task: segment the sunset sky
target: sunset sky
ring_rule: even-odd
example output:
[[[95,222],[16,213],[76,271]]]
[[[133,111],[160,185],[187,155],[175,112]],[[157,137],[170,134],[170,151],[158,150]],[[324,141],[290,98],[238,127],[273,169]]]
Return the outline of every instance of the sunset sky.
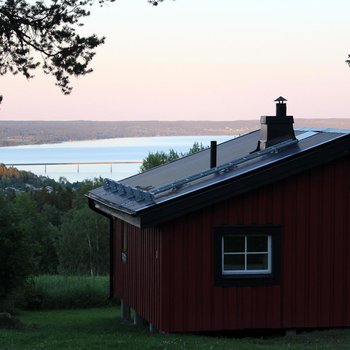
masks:
[[[149,5],[146,0],[117,0],[114,4],[94,9],[91,16],[85,20],[84,32],[107,36],[106,44],[98,48],[92,66],[94,72],[87,76],[72,80],[74,89],[70,96],[64,96],[54,84],[54,78],[37,72],[34,80],[27,81],[24,77],[8,75],[0,77],[0,93],[5,96],[0,109],[0,120],[225,120],[254,119],[274,113],[274,99],[280,95],[288,99],[288,112],[296,117],[321,118],[350,118],[350,69],[345,62],[350,51],[350,0],[166,0],[157,7]]]

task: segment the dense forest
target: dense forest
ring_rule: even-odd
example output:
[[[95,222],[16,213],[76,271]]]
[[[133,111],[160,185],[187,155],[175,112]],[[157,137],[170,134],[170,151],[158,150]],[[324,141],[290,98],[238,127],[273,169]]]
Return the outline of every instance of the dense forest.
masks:
[[[108,270],[108,223],[103,217],[94,214],[88,207],[85,195],[89,190],[102,184],[102,179],[88,180],[72,184],[63,179],[59,182],[45,177],[39,177],[29,172],[19,171],[15,168],[7,168],[0,164],[0,196],[2,200],[1,211],[6,211],[13,214],[8,216],[21,234],[31,248],[32,254],[30,261],[33,261],[33,271],[38,274],[49,273],[89,274],[93,275],[106,274]],[[1,231],[5,230],[4,225],[0,225]]]
[[[100,215],[96,214],[89,209],[84,195],[91,189],[102,184],[102,179],[71,184],[63,179],[59,182],[43,177],[38,177],[33,174],[0,165],[0,252],[0,301],[14,288],[20,286],[28,275],[51,274],[78,275],[106,275],[109,270],[109,239],[108,220]]]

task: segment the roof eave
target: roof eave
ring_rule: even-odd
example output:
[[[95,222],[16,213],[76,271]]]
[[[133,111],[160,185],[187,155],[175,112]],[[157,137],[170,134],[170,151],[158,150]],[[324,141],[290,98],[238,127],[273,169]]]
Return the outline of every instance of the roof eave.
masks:
[[[137,213],[124,211],[118,208],[113,208],[112,204],[109,204],[90,194],[87,194],[90,209],[94,210],[96,212],[109,218],[117,218],[129,223],[137,227],[141,227],[141,218]]]

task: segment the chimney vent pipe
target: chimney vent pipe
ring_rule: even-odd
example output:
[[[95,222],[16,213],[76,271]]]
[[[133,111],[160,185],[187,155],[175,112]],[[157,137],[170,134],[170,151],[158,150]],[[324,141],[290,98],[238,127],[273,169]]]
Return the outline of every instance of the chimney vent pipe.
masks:
[[[287,106],[285,102],[287,101],[286,99],[281,96],[274,101],[274,102],[278,102],[276,104],[276,117],[286,117],[287,115]]]
[[[210,168],[213,168],[217,166],[217,141],[211,141],[210,148]]]

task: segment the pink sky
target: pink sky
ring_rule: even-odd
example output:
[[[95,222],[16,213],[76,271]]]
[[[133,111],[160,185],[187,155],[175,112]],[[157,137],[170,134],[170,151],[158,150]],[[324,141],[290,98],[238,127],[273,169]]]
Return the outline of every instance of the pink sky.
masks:
[[[24,77],[7,75],[0,77],[0,92],[4,97],[0,112],[2,120],[174,120],[224,120],[255,119],[262,115],[274,113],[273,100],[280,95],[288,99],[288,111],[296,117],[323,118],[350,118],[350,68],[344,63],[350,50],[350,0],[244,0],[167,0],[156,7],[149,5],[146,0],[119,0],[107,7],[97,8],[90,18],[86,19],[85,32],[107,36],[106,44],[98,49],[93,64],[94,72],[87,76],[72,80],[74,89],[70,96],[63,96],[51,77],[37,72],[34,80],[26,81]]]

